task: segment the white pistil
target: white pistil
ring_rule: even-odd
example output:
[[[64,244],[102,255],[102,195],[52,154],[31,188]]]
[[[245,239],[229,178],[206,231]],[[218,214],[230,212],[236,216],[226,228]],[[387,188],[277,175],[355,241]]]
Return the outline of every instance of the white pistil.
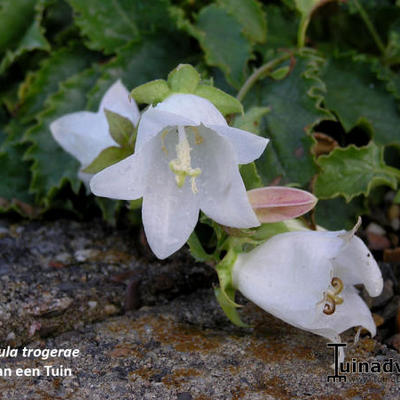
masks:
[[[191,158],[190,154],[191,150],[189,143],[187,139],[185,130],[183,126],[178,126],[178,145],[176,146],[177,158],[169,162],[170,169],[176,174],[175,179],[178,187],[182,187],[185,182],[186,176],[191,176],[191,184],[193,193],[197,193],[198,191],[195,180],[195,178],[201,174],[201,169],[197,168],[193,169],[191,166]]]

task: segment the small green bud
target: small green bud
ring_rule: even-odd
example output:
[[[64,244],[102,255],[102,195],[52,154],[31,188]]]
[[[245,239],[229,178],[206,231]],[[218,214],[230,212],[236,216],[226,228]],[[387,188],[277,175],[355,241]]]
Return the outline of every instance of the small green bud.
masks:
[[[172,91],[176,93],[193,93],[197,87],[200,81],[200,75],[192,65],[186,64],[180,64],[173,70],[169,73],[168,78],[168,83]]]
[[[139,86],[132,90],[131,93],[132,98],[138,103],[152,104],[156,104],[162,101],[170,95],[171,91],[166,81],[159,79],[158,80],[154,80]]]
[[[196,95],[204,98],[208,100],[224,115],[235,113],[243,113],[243,108],[239,100],[229,95],[221,90],[214,87],[200,84],[197,88],[194,93]]]

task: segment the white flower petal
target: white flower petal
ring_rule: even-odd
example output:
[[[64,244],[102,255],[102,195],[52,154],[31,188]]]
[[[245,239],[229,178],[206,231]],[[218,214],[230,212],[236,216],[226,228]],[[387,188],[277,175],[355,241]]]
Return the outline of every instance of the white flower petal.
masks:
[[[175,156],[174,152],[177,141],[177,134],[170,133],[166,137],[164,142],[168,156],[161,150],[161,141],[159,137],[155,139],[159,141],[158,146],[154,146],[152,156],[152,167],[147,177],[148,181],[152,183],[148,185],[144,194],[142,211],[143,223],[148,242],[152,250],[158,258],[163,259],[167,257],[182,247],[189,237],[197,223],[199,211],[199,195],[193,193],[189,177],[187,177],[184,184],[180,189],[177,185],[174,174],[169,167],[169,160]]]
[[[332,334],[339,334],[352,327],[361,326],[368,330],[371,334],[371,336],[375,336],[376,332],[376,327],[371,312],[365,302],[361,298],[354,287],[350,286],[345,288],[340,295],[344,300],[342,304],[337,305],[334,313],[330,315],[327,315],[321,312],[316,314],[316,318],[310,325],[306,327],[302,324],[303,328],[330,339]]]
[[[336,340],[339,334],[351,327],[362,326],[375,336],[376,328],[370,311],[353,286],[354,281],[359,282],[365,271],[365,260],[359,261],[361,251],[367,248],[358,238],[353,243],[343,240],[343,232],[330,232],[300,231],[280,234],[275,236],[262,245],[247,253],[240,254],[233,268],[233,283],[245,296],[265,310],[292,325],[325,337],[331,340]],[[323,312],[327,293],[339,296],[344,302],[336,302],[334,312],[328,315]],[[371,264],[369,283],[372,287],[380,285],[381,278],[378,267]],[[330,283],[333,276],[341,279],[344,285],[344,289],[336,293]],[[349,274],[345,269],[345,264],[337,264],[338,259],[341,263],[346,261],[347,268],[351,269],[353,262],[360,265]]]
[[[90,186],[91,190],[95,195],[114,199],[129,200],[137,199],[143,196],[147,182],[147,177],[153,158],[153,151],[159,144],[158,138],[154,138],[153,140],[146,144],[142,150],[107,168],[94,175],[90,182]]]
[[[323,301],[323,293],[329,286],[331,279],[332,265],[328,258],[330,254],[335,254],[341,242],[334,243],[318,235],[314,237],[308,232],[290,232],[276,235],[250,252],[239,255],[233,271],[234,285],[248,298],[265,310],[293,324],[297,324],[297,320],[289,321],[284,316],[291,309],[294,314],[311,321],[314,317],[306,312],[314,308],[318,302]]]
[[[228,187],[223,191],[214,192],[212,200],[211,198],[206,199],[202,198],[201,208],[205,214],[215,221],[222,225],[238,228],[249,228],[259,226],[260,223],[249,202],[242,179],[236,166],[231,181]]]
[[[138,129],[136,143],[135,148],[135,152],[140,151],[144,144],[156,136],[167,127],[174,128],[178,126],[193,126],[197,124],[195,122],[183,116],[173,113],[160,111],[150,107],[148,110],[143,113],[139,124]]]
[[[322,304],[313,309],[294,309],[270,308],[266,310],[273,315],[296,327],[316,334],[324,337],[334,342],[337,342],[338,335],[352,327],[361,326],[369,331],[372,337],[376,335],[376,327],[369,308],[361,298],[353,287],[346,287],[340,295],[344,300],[343,304],[337,305],[334,313],[328,316],[322,312]]]
[[[140,115],[138,108],[134,100],[129,98],[129,92],[119,79],[108,89],[104,95],[99,108],[99,112],[103,112],[104,108],[108,109],[125,117],[131,120],[132,123],[136,126],[139,119]]]
[[[356,236],[353,236],[348,243],[338,255],[335,259],[335,269],[338,276],[341,276],[344,281],[349,284],[364,284],[368,292],[372,296],[377,296],[383,291],[383,281],[380,269],[371,253],[362,240]]]
[[[269,141],[269,139],[264,138],[243,130],[227,126],[217,125],[207,125],[207,127],[228,139],[233,146],[235,150],[237,158],[239,164],[247,164],[260,157],[264,151]]]
[[[247,228],[261,225],[260,224],[251,206],[242,179],[239,172],[236,159],[232,145],[227,140],[210,129],[200,125],[198,129],[198,137],[201,138],[201,143],[196,144],[196,135],[189,135],[189,139],[192,150],[192,167],[201,169],[201,173],[196,180],[200,198],[201,198],[200,207],[205,214],[220,224],[238,228]]]
[[[61,146],[65,150],[77,158],[84,167],[90,164],[97,155],[105,148],[116,144],[109,134],[107,122],[105,117],[101,117],[97,114],[91,112],[83,111],[64,115],[51,123],[50,129],[54,138]]]
[[[155,107],[156,110],[178,114],[195,122],[195,126],[201,123],[205,125],[210,125],[227,126],[227,123],[224,117],[210,101],[198,96],[191,94],[173,94]]]

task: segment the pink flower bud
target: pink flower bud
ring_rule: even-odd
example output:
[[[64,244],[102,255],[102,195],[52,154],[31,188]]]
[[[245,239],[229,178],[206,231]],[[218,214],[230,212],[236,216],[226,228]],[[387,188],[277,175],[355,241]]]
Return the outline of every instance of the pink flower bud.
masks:
[[[308,212],[315,206],[318,200],[314,195],[306,191],[289,187],[277,186],[271,186],[251,190],[247,192],[251,204],[258,218],[261,223],[272,223],[295,218]]]

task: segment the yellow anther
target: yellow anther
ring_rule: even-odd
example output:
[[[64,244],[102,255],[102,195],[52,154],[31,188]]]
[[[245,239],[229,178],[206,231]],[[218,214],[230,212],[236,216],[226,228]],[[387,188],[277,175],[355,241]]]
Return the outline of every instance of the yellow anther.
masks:
[[[168,155],[168,151],[165,145],[165,138],[169,131],[167,130],[169,129],[165,129],[161,134],[162,151],[167,155]]]
[[[198,128],[196,127],[190,127],[193,131],[195,135],[195,144],[198,145],[202,143],[203,143],[204,139],[200,134]]]

